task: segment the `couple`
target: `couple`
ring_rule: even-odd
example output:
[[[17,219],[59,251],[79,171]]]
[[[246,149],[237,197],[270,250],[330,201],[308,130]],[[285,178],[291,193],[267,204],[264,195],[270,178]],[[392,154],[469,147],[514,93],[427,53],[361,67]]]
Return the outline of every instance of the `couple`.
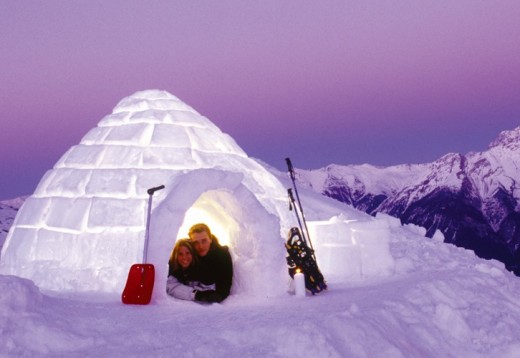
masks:
[[[169,276],[167,282],[167,293],[172,296],[181,299],[208,303],[221,302],[229,296],[232,282],[233,268],[230,254],[227,246],[221,246],[206,224],[196,224],[189,229],[189,239],[178,239],[169,260]]]

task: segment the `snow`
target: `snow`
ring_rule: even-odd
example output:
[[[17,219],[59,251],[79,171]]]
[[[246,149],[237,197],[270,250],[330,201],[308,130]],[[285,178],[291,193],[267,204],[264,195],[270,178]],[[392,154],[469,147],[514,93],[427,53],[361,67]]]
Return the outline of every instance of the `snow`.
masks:
[[[296,296],[285,262],[284,236],[297,221],[289,210],[286,189],[292,185],[287,176],[250,158],[232,140],[207,119],[169,93],[146,90],[124,99],[43,177],[34,195],[26,199],[13,224],[2,222],[2,228],[10,228],[0,259],[0,357],[30,356],[193,357],[203,356],[288,357],[302,356],[321,357],[517,357],[520,353],[520,282],[500,262],[480,260],[472,252],[443,243],[442,233],[437,232],[432,240],[424,237],[424,229],[413,225],[402,226],[398,220],[382,213],[372,217],[303,187],[299,189],[318,262],[326,278],[329,289],[317,295]],[[189,225],[206,220],[220,239],[230,247],[235,271],[231,296],[220,304],[204,305],[175,299],[165,294],[167,258],[176,238],[184,236]],[[120,297],[129,267],[142,259],[147,200],[146,189],[161,183],[167,186],[153,197],[149,260],[157,269],[152,303],[145,306],[123,305]]]
[[[502,189],[511,192],[517,203],[517,207],[520,206],[520,186],[517,181],[520,176],[520,168],[518,158],[520,158],[520,126],[513,130],[501,132],[497,139],[491,143],[488,150],[483,152],[475,152],[468,154],[468,161],[472,167],[473,184],[478,189],[480,197],[487,198],[491,198],[498,190]]]
[[[343,271],[357,271],[359,261],[377,268],[378,256],[362,258],[355,263],[334,260],[327,265],[337,268],[336,275],[326,276],[330,289],[318,295],[298,298],[290,292],[278,297],[264,297],[234,294],[221,304],[203,305],[167,297],[146,306],[122,305],[119,294],[94,292],[71,293],[40,290],[32,281],[14,276],[0,276],[1,345],[0,356],[100,356],[125,357],[152,356],[156,357],[235,356],[261,356],[284,357],[304,356],[357,357],[467,357],[517,357],[520,351],[520,306],[517,298],[520,294],[518,279],[497,262],[479,259],[469,251],[422,237],[415,227],[400,227],[384,216],[373,220],[379,231],[386,226],[388,251],[384,245],[380,252],[389,262],[392,270],[368,273],[355,278]],[[370,247],[370,253],[377,256],[377,246]],[[318,247],[321,238],[315,235],[314,239]],[[328,208],[328,201],[321,208]]]
[[[387,167],[379,167],[368,164],[360,165],[330,165],[325,168],[307,171],[299,169],[297,175],[310,185],[315,191],[322,192],[328,187],[328,178],[332,177],[346,183],[351,187],[356,187],[360,179],[364,187],[358,189],[363,192],[382,193],[391,194],[400,188],[415,182],[421,177],[425,176],[428,172],[428,166],[423,164],[407,165],[399,165]]]

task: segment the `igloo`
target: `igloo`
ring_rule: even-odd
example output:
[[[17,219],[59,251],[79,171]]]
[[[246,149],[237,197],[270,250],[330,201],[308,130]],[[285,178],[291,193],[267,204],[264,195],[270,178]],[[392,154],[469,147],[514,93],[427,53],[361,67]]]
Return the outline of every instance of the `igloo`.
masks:
[[[70,148],[42,178],[33,195],[28,198],[20,210],[3,247],[0,263],[0,272],[32,279],[40,288],[53,291],[88,291],[121,292],[124,287],[129,266],[142,262],[148,194],[148,188],[164,184],[166,188],[154,194],[151,218],[148,262],[154,264],[156,271],[154,299],[166,296],[164,288],[167,274],[167,261],[175,240],[186,236],[189,226],[198,222],[207,222],[222,243],[230,247],[235,270],[232,294],[275,296],[286,293],[288,280],[283,241],[289,228],[295,224],[288,210],[286,188],[269,172],[246,154],[232,139],[209,120],[168,92],[156,90],[149,90],[136,93],[124,99],[74,146]]]

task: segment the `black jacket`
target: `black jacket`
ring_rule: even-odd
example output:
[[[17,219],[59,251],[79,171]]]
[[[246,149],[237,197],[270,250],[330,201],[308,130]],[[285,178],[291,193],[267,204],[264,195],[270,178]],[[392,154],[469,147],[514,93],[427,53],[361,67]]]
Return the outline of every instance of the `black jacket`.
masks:
[[[209,252],[204,256],[199,258],[199,263],[197,269],[198,281],[206,285],[215,284],[216,288],[215,290],[203,291],[197,292],[195,296],[195,300],[203,302],[221,302],[229,296],[232,284],[233,268],[231,257],[227,246],[222,246],[217,242],[213,240]]]
[[[174,276],[180,282],[185,285],[186,285],[190,284],[188,283],[195,280],[197,275],[196,270],[194,267],[190,267],[187,269],[182,269],[180,268],[176,270],[170,269],[169,274],[169,276]]]

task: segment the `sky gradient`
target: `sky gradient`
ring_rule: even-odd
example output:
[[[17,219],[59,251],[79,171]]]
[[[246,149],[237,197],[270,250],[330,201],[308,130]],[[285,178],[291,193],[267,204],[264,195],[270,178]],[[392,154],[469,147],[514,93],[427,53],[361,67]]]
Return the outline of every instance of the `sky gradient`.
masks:
[[[248,154],[281,169],[285,169],[284,157],[290,156],[296,168],[315,169],[332,163],[388,165],[430,162],[449,152],[483,151],[500,131],[520,126],[520,0],[506,0],[498,2],[476,0],[438,1],[247,1],[23,1],[0,0],[0,200],[31,194],[45,172],[53,166],[67,149],[75,144],[125,97],[139,90],[152,89],[167,90],[200,112],[233,137]]]

